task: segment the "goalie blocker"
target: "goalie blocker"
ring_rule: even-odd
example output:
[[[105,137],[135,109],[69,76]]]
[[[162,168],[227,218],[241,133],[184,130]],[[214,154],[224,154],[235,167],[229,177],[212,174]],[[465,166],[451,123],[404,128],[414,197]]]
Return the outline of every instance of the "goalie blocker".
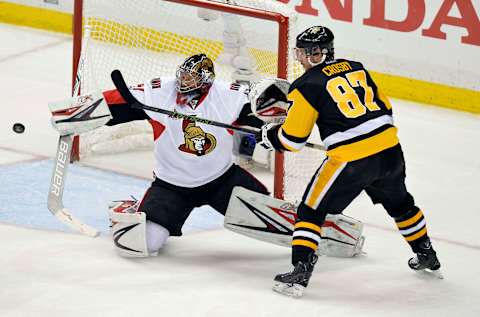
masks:
[[[232,193],[224,220],[224,226],[230,230],[249,237],[279,245],[289,247],[291,246],[294,225],[297,217],[295,206],[287,202],[254,192],[241,187],[235,187]],[[362,236],[363,228],[362,222],[347,216],[341,214],[337,215],[327,215],[326,220],[322,228],[322,236],[316,254],[337,257],[352,257],[361,254],[365,238]]]
[[[52,114],[51,122],[54,129],[58,131],[61,136],[68,135],[78,135],[85,132],[90,131],[105,125],[112,117],[110,111],[102,93],[100,91],[66,99],[58,102],[50,103],[49,108]]]

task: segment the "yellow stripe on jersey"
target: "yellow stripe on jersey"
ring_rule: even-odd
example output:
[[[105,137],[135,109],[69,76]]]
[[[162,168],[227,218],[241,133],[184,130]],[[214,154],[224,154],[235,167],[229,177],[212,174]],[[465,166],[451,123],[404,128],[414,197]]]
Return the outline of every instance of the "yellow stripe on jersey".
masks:
[[[314,231],[318,232],[319,236],[321,233],[321,227],[312,223],[303,221],[300,221],[295,224],[294,228],[297,229],[305,228],[310,229]]]
[[[398,144],[399,140],[397,136],[397,127],[391,127],[375,135],[359,141],[339,146],[331,150],[327,151],[326,155],[339,161],[346,162],[354,161],[360,159],[373,155]]]
[[[288,136],[284,136],[283,133],[284,133],[282,128],[280,126],[280,128],[277,133],[277,136],[279,140],[283,147],[289,151],[294,152],[301,150],[301,149],[306,143],[306,141],[301,143],[292,141],[288,139]]]
[[[306,240],[292,240],[292,246],[303,246],[308,247],[316,251],[318,245],[310,241]]]
[[[398,222],[396,222],[398,228],[401,229],[411,225],[418,221],[423,215],[422,211],[420,209],[414,216],[406,220]]]
[[[314,181],[306,197],[306,205],[313,209],[317,209],[318,205],[319,205],[321,200],[341,170],[345,167],[346,163],[335,160],[329,158],[323,165],[316,176]]]
[[[392,109],[392,106],[389,99],[388,98],[378,87],[377,89],[377,95],[379,99],[383,102],[388,110]]]
[[[289,150],[298,151],[303,146],[305,142],[298,142],[298,139],[302,139],[306,140],[310,134],[315,124],[318,117],[318,113],[310,103],[305,98],[298,89],[295,89],[289,93],[288,98],[293,103],[289,110],[285,121],[279,130],[279,139],[283,146]]]

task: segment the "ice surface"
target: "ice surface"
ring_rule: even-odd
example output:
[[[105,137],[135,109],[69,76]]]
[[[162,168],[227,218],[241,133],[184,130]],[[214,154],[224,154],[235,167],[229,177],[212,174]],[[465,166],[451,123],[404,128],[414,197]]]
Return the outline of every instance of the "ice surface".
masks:
[[[51,216],[46,207],[48,184],[58,136],[50,126],[47,103],[67,97],[70,91],[71,69],[71,42],[65,36],[0,24],[0,90],[2,97],[0,123],[0,240],[2,244],[0,279],[0,316],[256,316],[480,316],[480,241],[478,237],[480,160],[480,116],[397,100],[392,101],[407,162],[407,185],[426,215],[429,232],[443,265],[444,280],[433,279],[410,271],[405,263],[411,255],[409,249],[382,208],[373,205],[363,194],[345,212],[366,222],[366,256],[352,259],[321,258],[304,299],[292,300],[270,291],[273,275],[289,269],[290,250],[243,237],[220,228],[222,219],[210,209],[203,208],[192,214],[183,237],[171,239],[158,257],[132,260],[120,258],[114,253],[112,243],[107,234],[95,239],[72,233]],[[152,168],[151,152],[99,157],[71,167],[65,192],[65,204],[76,216],[105,232],[107,225],[105,209],[109,199],[127,198],[130,193],[141,196],[148,183]],[[16,134],[10,129],[15,121],[26,125],[26,133]]]

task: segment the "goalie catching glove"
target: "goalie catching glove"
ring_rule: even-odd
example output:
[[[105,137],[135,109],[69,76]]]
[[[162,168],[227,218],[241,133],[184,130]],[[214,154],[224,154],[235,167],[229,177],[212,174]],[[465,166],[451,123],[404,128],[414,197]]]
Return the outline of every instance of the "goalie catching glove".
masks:
[[[48,105],[52,114],[51,122],[54,129],[55,129],[62,135],[78,135],[82,133],[96,129],[106,124],[112,117],[110,111],[102,93],[100,92],[94,92],[96,93],[87,94],[70,98],[62,101],[51,103]]]
[[[249,97],[252,113],[264,122],[267,123],[282,123],[285,119],[290,104],[287,98],[290,84],[287,80],[275,78],[266,78],[254,83],[250,86]]]
[[[261,129],[256,135],[257,144],[268,150],[276,149],[269,139],[275,139],[268,136],[273,133],[274,133],[278,130],[277,126],[284,122],[289,108],[291,104],[287,98],[290,84],[287,80],[275,78],[265,78],[251,85],[249,95],[252,113],[266,124]]]

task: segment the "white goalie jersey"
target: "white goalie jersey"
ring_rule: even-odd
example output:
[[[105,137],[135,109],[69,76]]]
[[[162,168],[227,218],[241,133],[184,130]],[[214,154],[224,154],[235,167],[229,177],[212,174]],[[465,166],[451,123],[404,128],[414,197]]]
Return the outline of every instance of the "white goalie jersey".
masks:
[[[154,147],[155,163],[154,172],[156,177],[171,184],[183,187],[196,187],[206,184],[220,176],[230,168],[233,163],[233,132],[223,128],[184,119],[180,119],[146,110],[154,131]],[[147,105],[198,117],[230,124],[237,119],[243,107],[249,101],[244,87],[237,84],[232,84],[219,81],[215,81],[206,96],[199,101],[195,109],[185,105],[177,105],[176,100],[175,79],[171,78],[153,80],[131,89],[137,99]]]

